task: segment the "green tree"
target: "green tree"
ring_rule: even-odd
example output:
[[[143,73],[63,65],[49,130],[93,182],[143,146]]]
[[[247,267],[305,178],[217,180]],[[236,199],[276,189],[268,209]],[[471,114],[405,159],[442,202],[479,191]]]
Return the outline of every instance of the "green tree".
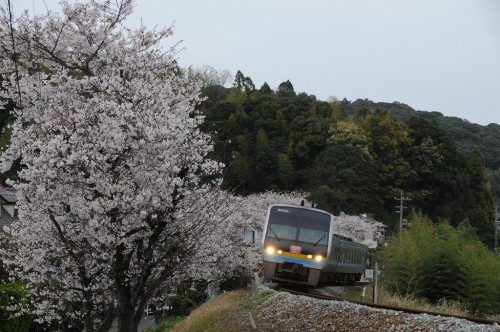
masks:
[[[225,175],[224,180],[224,184],[226,187],[234,189],[236,192],[246,194],[255,191],[255,170],[254,147],[253,149],[254,141],[250,133],[236,136],[235,150],[231,151],[232,162]]]
[[[424,211],[434,220],[449,219],[452,225],[457,226],[463,219],[464,194],[468,189],[465,183],[464,158],[459,153],[456,146],[444,130],[435,123],[416,117],[407,120],[410,136],[414,140],[413,153],[410,154],[409,159],[416,174],[408,184],[408,191],[412,193],[412,206]]]
[[[234,81],[233,86],[240,90],[243,90],[248,95],[255,90],[255,86],[251,78],[247,76],[243,76],[245,75],[239,70],[238,70],[235,76],[235,80]]]
[[[382,188],[387,194],[389,200],[403,188],[409,180],[414,176],[414,172],[407,158],[410,152],[413,142],[405,125],[396,121],[388,111],[377,111],[373,114],[366,117],[363,123],[363,128],[367,134],[371,142],[370,153],[374,158],[377,171],[381,178],[381,184]]]
[[[292,97],[296,96],[292,83],[288,80],[279,84],[277,92],[280,97]]]
[[[488,250],[478,239],[473,228],[466,221],[455,228],[445,221],[434,225],[429,218],[420,213],[413,213],[410,218],[411,227],[404,229],[399,236],[392,237],[385,251],[380,255],[384,267],[383,281],[389,289],[398,294],[422,297],[436,303],[442,299],[454,299],[466,304],[473,313],[484,314],[494,314],[499,312],[500,304],[500,258]]]
[[[272,90],[270,87],[267,83],[268,82],[264,82],[260,89],[260,93],[265,94],[272,94],[273,91]]]
[[[498,169],[486,169],[486,175],[491,186],[491,192],[495,203],[498,204],[500,203],[500,168]]]
[[[487,178],[486,171],[482,154],[478,148],[475,148],[466,155],[466,163],[468,172],[466,174],[466,182],[468,190],[468,194],[465,200],[468,205],[463,217],[468,219],[472,226],[476,227],[480,238],[492,248],[493,244],[494,224],[493,226],[494,215],[493,200],[491,194],[491,188]]]
[[[446,222],[441,222],[432,230],[436,232],[432,236],[437,237],[437,241],[435,241],[433,249],[425,259],[420,278],[420,295],[428,299],[433,303],[437,303],[442,299],[462,301],[465,299],[467,284],[467,273],[460,256],[457,252],[460,248],[459,238],[455,229]]]
[[[273,184],[278,185],[278,178],[277,173],[278,167],[276,159],[277,155],[271,145],[267,134],[265,130],[259,129],[256,134],[255,149],[255,166],[256,164],[254,184],[258,191],[262,191],[274,189]]]
[[[435,234],[430,220],[421,214],[414,214],[410,217],[411,223],[411,228],[402,232],[397,236],[393,237],[386,248],[381,254],[384,268],[383,279],[384,283],[390,291],[402,295],[419,295],[422,277],[420,273],[425,265],[427,260],[433,253],[435,244],[434,241]]]
[[[344,121],[347,117],[347,115],[344,107],[342,102],[334,96],[333,96],[328,99],[330,105],[331,113],[331,120],[335,122],[340,121]]]
[[[331,126],[328,131],[330,135],[327,141],[328,146],[344,145],[348,145],[360,149],[365,156],[366,156],[367,160],[371,160],[372,158],[370,154],[369,149],[368,139],[366,134],[362,128],[361,128],[353,122],[342,121],[338,121]]]
[[[280,184],[280,187],[285,190],[292,190],[294,187],[294,170],[293,165],[287,153],[279,153],[278,156],[278,168]]]
[[[347,145],[334,145],[327,148],[319,154],[315,161],[311,177],[311,200],[317,203],[321,207],[335,213],[343,212],[351,214],[356,214],[374,210],[376,207],[381,205],[377,191],[378,187],[378,180],[373,163],[366,156],[364,151],[358,147]]]

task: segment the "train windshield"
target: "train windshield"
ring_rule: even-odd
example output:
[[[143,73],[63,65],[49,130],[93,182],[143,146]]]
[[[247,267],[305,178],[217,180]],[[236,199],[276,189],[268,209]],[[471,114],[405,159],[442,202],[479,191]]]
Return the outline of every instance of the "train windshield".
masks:
[[[315,245],[321,244],[325,246],[328,242],[328,238],[330,227],[330,215],[316,211],[291,207],[275,206],[271,208],[268,225],[267,233],[267,237],[275,238],[277,240],[288,240],[311,243]]]

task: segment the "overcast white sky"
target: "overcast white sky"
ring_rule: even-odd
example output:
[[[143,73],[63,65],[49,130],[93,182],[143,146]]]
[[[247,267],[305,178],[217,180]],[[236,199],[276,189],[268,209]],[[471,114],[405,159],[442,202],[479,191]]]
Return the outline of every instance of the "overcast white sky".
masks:
[[[330,96],[352,100],[360,98],[389,102],[399,101],[419,110],[440,112],[447,116],[455,116],[479,124],[500,123],[500,0],[251,0],[136,0],[136,11],[127,21],[130,27],[139,26],[140,22],[149,27],[174,25],[176,33],[171,41],[183,40],[182,44],[185,49],[179,54],[180,65],[198,67],[209,65],[217,69],[228,69],[234,75],[238,69],[251,78],[258,89],[265,81],[274,89],[283,81],[290,80],[296,91],[314,95],[324,101]],[[12,0],[15,12],[25,9],[39,13],[45,11],[44,1],[49,9],[56,10],[60,0]]]

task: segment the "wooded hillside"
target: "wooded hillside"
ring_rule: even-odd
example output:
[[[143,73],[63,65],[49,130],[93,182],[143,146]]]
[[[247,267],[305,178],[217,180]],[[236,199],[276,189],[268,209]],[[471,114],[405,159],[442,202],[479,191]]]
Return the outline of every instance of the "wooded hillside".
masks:
[[[206,99],[200,108],[206,118],[203,129],[212,135],[215,143],[214,158],[225,163],[224,185],[241,194],[246,194],[268,190],[304,190],[311,193],[310,199],[321,207],[336,213],[342,211],[349,214],[370,213],[392,227],[399,223],[394,206],[400,203],[394,199],[402,193],[411,199],[408,206],[429,215],[432,220],[448,219],[454,226],[466,219],[476,228],[482,240],[491,245],[493,238],[493,193],[498,194],[500,157],[500,125],[494,124],[485,127],[456,118],[450,118],[436,112],[416,111],[402,103],[375,103],[369,100],[343,101],[338,100],[320,101],[315,96],[295,92],[291,81],[282,82],[274,92],[266,83],[259,89],[255,88],[251,79],[238,72],[233,87],[228,89],[218,86],[209,86],[204,89]]]

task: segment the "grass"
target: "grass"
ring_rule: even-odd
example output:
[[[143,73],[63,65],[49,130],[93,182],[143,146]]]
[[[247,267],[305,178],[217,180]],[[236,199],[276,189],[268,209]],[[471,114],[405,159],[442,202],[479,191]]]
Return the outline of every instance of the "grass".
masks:
[[[214,299],[207,302],[193,311],[187,318],[178,324],[171,330],[176,332],[187,331],[195,332],[199,331],[214,332],[224,331],[233,332],[237,332],[240,330],[235,322],[232,322],[227,319],[229,317],[230,313],[240,309],[241,305],[245,302],[245,298],[248,296],[248,292],[239,291],[225,293],[218,296]]]
[[[426,299],[419,298],[412,296],[405,296],[390,294],[388,292],[382,291],[380,295],[380,299],[379,303],[394,306],[413,309],[429,311],[439,313],[455,315],[467,316],[471,315],[464,304],[457,301],[442,299],[437,304],[433,304],[429,303]]]
[[[377,303],[380,304],[404,308],[428,311],[445,314],[468,316],[470,315],[466,305],[457,301],[443,299],[436,304],[430,304],[427,300],[413,296],[404,296],[390,293],[383,287],[379,287],[378,292]],[[339,296],[348,300],[352,300],[369,302],[373,302],[373,289],[371,286],[367,286],[364,299],[362,299],[362,288],[356,289],[348,289]]]
[[[252,309],[265,302],[275,292],[271,290],[261,291],[250,291],[240,290],[238,291],[226,292],[209,301],[192,311],[189,316],[180,318],[169,318],[162,322],[145,330],[145,332],[218,332],[222,331],[227,332],[239,332],[245,329],[241,324],[248,323],[234,318],[243,316],[246,317],[246,313]]]
[[[275,291],[269,290],[268,290],[261,293],[256,297],[252,299],[251,297],[248,301],[241,304],[241,305],[243,309],[251,309],[265,302],[274,292]]]
[[[153,326],[148,327],[143,330],[143,332],[160,332],[169,331],[176,325],[180,322],[186,318],[184,317],[168,317],[164,319],[164,320],[157,324]]]

